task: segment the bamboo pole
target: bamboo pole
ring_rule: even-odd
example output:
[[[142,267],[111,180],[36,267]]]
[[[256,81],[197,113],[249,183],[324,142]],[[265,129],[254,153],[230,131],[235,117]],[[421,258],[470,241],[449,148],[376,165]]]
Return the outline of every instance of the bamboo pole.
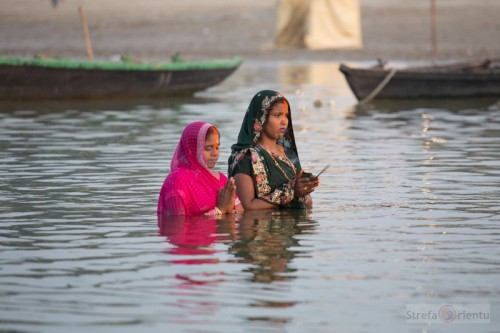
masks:
[[[91,43],[90,36],[85,16],[82,6],[79,6],[78,9],[79,14],[83,33],[84,35],[85,40],[86,52],[88,60],[93,61],[94,58]]]
[[[437,21],[436,4],[436,0],[431,0],[431,37],[432,51],[432,55],[436,55],[437,53]]]

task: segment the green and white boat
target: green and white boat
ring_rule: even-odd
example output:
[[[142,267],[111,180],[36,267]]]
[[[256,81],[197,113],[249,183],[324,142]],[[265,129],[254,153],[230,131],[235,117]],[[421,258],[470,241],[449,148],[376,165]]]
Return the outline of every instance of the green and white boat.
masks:
[[[103,61],[83,61],[53,58],[17,58],[0,56],[0,100],[24,99],[77,99],[120,97],[139,97],[188,96],[216,85],[232,74],[241,64],[243,60],[239,57],[225,60],[189,61],[176,60],[169,62],[155,64],[151,63],[136,63],[128,61],[119,62]]]

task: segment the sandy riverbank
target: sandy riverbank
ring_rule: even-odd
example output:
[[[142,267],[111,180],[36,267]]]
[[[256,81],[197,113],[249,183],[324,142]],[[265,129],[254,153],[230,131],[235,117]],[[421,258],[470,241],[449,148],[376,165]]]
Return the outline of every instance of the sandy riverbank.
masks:
[[[186,59],[217,58],[241,56],[249,60],[371,60],[379,57],[394,60],[438,60],[500,57],[500,0],[437,0],[438,20],[438,53],[434,57],[431,53],[430,1],[392,0],[361,0],[362,31],[364,48],[357,50],[329,50],[313,51],[302,49],[276,49],[273,45],[278,0],[145,0],[134,2],[126,2],[119,0],[63,0],[54,8],[50,0],[0,0],[0,55],[29,56],[39,53],[56,56],[85,58],[84,41],[77,10],[78,6],[83,4],[90,30],[94,55],[99,58],[107,58],[129,52],[136,58],[157,60],[167,58],[179,51]]]

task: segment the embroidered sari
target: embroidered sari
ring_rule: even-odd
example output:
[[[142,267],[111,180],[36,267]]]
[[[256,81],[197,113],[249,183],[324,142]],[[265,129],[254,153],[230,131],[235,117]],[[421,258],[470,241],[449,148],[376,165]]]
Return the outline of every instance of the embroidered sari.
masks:
[[[164,182],[159,195],[157,214],[180,215],[193,215],[210,214],[215,208],[217,201],[217,196],[220,189],[226,185],[228,179],[223,173],[215,174],[208,168],[203,157],[206,134],[209,129],[214,126],[208,123],[202,122],[194,122],[185,127],[170,164],[171,170]],[[235,205],[239,203],[238,199]]]
[[[305,198],[294,198],[294,189],[297,173],[302,169],[298,156],[293,130],[290,106],[284,96],[277,91],[265,90],[256,94],[251,101],[244,117],[238,137],[237,143],[232,146],[232,152],[228,160],[229,167],[228,174],[230,178],[239,173],[243,173],[252,177],[254,182],[256,197],[265,201],[281,207],[305,208]],[[287,158],[274,155],[257,144],[269,113],[273,105],[284,100],[288,106],[288,126],[282,138],[277,141],[284,149]]]

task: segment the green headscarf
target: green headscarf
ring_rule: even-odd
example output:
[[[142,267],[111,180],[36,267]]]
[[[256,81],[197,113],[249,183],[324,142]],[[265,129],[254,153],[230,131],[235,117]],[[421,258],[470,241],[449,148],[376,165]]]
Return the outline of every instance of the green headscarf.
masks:
[[[271,90],[262,90],[253,97],[246,111],[238,137],[237,143],[232,145],[232,152],[229,158],[229,175],[233,177],[232,173],[234,166],[244,155],[247,149],[254,147],[260,137],[263,126],[273,105],[277,102],[285,100],[288,107],[288,126],[282,138],[277,142],[287,150],[292,149],[297,157],[298,155],[294,135],[292,121],[290,105],[287,99],[281,93]],[[299,161],[291,161],[295,163]]]
[[[228,161],[229,168],[228,173],[229,177],[233,177],[237,166],[248,153],[252,162],[253,176],[256,189],[256,196],[261,199],[282,206],[304,206],[295,201],[299,199],[294,198],[294,187],[296,174],[301,170],[301,168],[294,136],[290,106],[288,101],[281,93],[270,90],[264,90],[259,92],[253,97],[245,114],[236,145],[232,145],[232,152]],[[279,173],[266,169],[276,162],[272,156],[258,145],[257,142],[262,134],[263,127],[268,118],[269,113],[273,106],[279,102],[285,102],[288,109],[288,126],[282,138],[277,141],[278,144],[282,145],[289,160],[294,166],[288,170],[294,170],[294,174],[287,175],[288,180],[277,180],[283,177]],[[278,182],[285,182],[277,187],[271,187],[271,178]],[[281,170],[288,168],[284,164]]]

